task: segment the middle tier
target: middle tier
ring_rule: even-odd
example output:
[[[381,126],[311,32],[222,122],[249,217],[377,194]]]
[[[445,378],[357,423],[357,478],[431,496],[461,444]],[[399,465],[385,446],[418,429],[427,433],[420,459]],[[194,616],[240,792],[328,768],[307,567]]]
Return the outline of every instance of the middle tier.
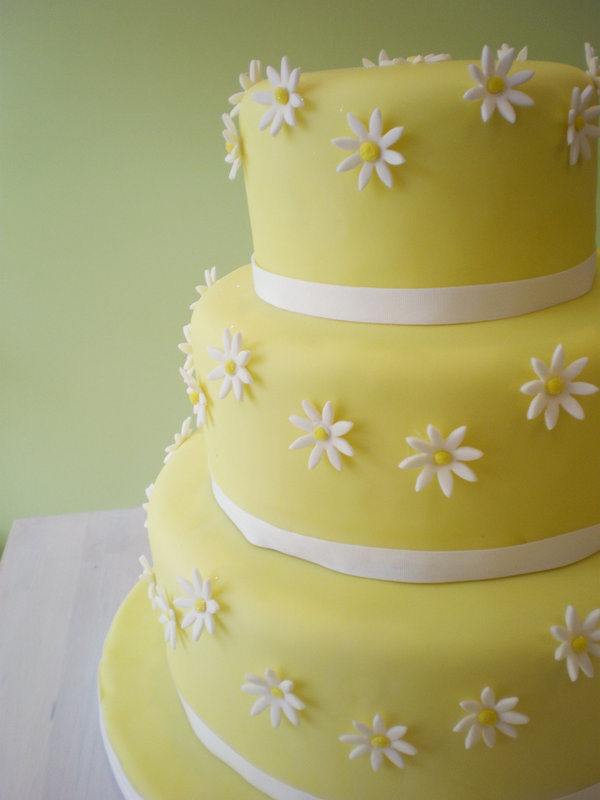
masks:
[[[250,267],[242,267],[210,286],[196,306],[191,325],[193,360],[198,381],[207,398],[206,438],[209,470],[221,499],[232,507],[295,535],[351,545],[424,551],[481,550],[510,547],[587,529],[600,523],[600,498],[594,484],[600,469],[600,396],[578,396],[581,382],[600,386],[600,286],[578,299],[536,313],[490,322],[435,326],[396,326],[330,321],[282,311],[263,302],[254,294]],[[534,397],[520,388],[539,379],[530,359],[545,364],[549,373],[537,404],[538,416],[528,420],[528,409]],[[576,377],[564,369],[581,358],[587,358]],[[558,405],[568,395],[586,414],[582,420],[570,400]]]

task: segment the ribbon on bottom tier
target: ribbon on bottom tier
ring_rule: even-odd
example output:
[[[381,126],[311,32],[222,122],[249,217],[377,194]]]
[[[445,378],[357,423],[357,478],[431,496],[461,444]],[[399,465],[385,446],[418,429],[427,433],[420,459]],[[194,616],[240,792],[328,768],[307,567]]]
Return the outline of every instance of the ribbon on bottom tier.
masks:
[[[247,512],[230,499],[211,476],[213,494],[219,506],[251,544],[293,556],[345,574],[382,580],[411,583],[439,583],[490,579],[542,571],[572,564],[600,551],[600,523],[552,537],[523,544],[491,549],[434,551],[424,550],[408,550],[358,545],[319,539],[280,528]]]
[[[254,765],[232,748],[211,729],[206,724],[193,710],[179,693],[180,699],[194,733],[210,752],[234,770],[250,784],[273,800],[325,800],[312,794],[292,786],[265,772]],[[554,800],[598,800],[600,788],[600,784],[596,784],[569,795],[554,798]]]

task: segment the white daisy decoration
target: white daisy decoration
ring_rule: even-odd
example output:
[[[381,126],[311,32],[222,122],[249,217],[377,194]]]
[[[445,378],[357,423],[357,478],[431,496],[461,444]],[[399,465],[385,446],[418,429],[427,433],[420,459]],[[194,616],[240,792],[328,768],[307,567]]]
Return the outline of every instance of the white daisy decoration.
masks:
[[[158,606],[158,587],[154,570],[145,556],[140,556],[139,561],[144,571],[139,576],[139,581],[147,583],[148,587],[147,595],[152,605],[152,609],[155,610]]]
[[[510,48],[500,57],[497,67],[491,49],[486,45],[483,49],[481,58],[482,64],[481,68],[474,64],[469,64],[469,71],[479,85],[470,89],[463,95],[463,99],[470,101],[482,101],[481,110],[481,115],[484,122],[489,120],[497,109],[503,118],[511,123],[515,123],[516,115],[513,105],[522,106],[530,106],[535,105],[533,99],[523,92],[514,88],[530,79],[535,72],[531,70],[524,70],[508,75],[514,59],[514,49]]]
[[[178,577],[178,582],[188,597],[175,598],[174,606],[187,610],[181,624],[182,630],[193,625],[192,636],[196,642],[204,629],[210,634],[214,634],[215,626],[213,617],[219,610],[219,603],[211,597],[211,584],[209,579],[203,581],[197,569],[194,569],[191,583],[182,577]]]
[[[204,269],[204,279],[205,283],[196,286],[195,289],[201,298],[208,289],[213,286],[217,279],[216,274],[216,267],[214,266],[209,269]],[[199,300],[197,298],[190,306],[190,310],[193,310],[196,306]]]
[[[161,586],[157,587],[157,598],[156,607],[160,612],[159,621],[164,627],[164,641],[170,644],[173,650],[176,648],[177,629],[177,620],[174,608],[168,601]]]
[[[519,697],[507,697],[496,701],[494,693],[491,688],[487,687],[482,691],[480,701],[466,700],[460,703],[461,708],[469,714],[458,722],[453,729],[454,732],[462,733],[466,731],[465,748],[470,749],[482,738],[486,745],[491,748],[495,744],[496,730],[514,739],[518,734],[514,726],[526,724],[530,721],[528,717],[514,710],[519,701]]]
[[[555,348],[549,368],[544,362],[536,358],[531,359],[532,368],[539,378],[521,385],[520,391],[525,394],[534,396],[528,407],[527,416],[528,421],[535,418],[543,412],[547,429],[552,430],[556,425],[561,407],[572,416],[579,420],[584,419],[584,413],[582,407],[572,395],[589,395],[598,391],[598,387],[590,383],[572,380],[579,375],[588,363],[588,357],[581,357],[565,367],[565,354],[563,346],[560,344]]]
[[[412,64],[413,65],[423,63],[434,63],[451,60],[450,54],[444,53],[439,54],[431,54],[411,56],[406,59],[406,63]]]
[[[362,58],[362,63],[365,68],[383,67],[392,66],[403,63],[405,61],[402,57],[390,58],[385,50],[383,49],[379,51],[378,62],[376,63],[366,58]]]
[[[585,55],[587,67],[587,74],[590,78],[598,90],[600,90],[600,68],[599,59],[590,43],[585,43]]]
[[[195,376],[194,370],[187,370],[180,368],[180,373],[186,385],[186,392],[190,401],[196,421],[197,428],[206,424],[207,417],[206,413],[207,403],[207,398]]]
[[[390,149],[397,141],[404,131],[402,126],[393,127],[387,133],[383,133],[382,117],[380,111],[377,107],[371,114],[369,124],[369,131],[357,117],[350,113],[347,114],[347,122],[357,138],[343,137],[333,139],[331,143],[343,150],[352,151],[352,155],[343,160],[337,167],[337,172],[344,172],[360,166],[358,185],[359,190],[363,189],[369,181],[374,170],[385,185],[391,188],[393,184],[393,179],[391,171],[388,165],[397,166],[404,163],[405,159],[398,151]]]
[[[252,674],[245,674],[246,683],[241,687],[244,692],[258,697],[251,709],[250,714],[254,716],[269,708],[270,712],[270,720],[273,728],[277,728],[281,721],[282,714],[294,725],[298,725],[299,721],[297,712],[305,709],[305,704],[292,692],[294,685],[292,681],[288,679],[280,680],[279,675],[268,667],[262,677]]]
[[[225,146],[227,154],[224,159],[226,163],[230,164],[229,179],[233,181],[242,162],[242,143],[235,123],[229,114],[222,114],[222,120],[225,127],[222,133],[225,140]]]
[[[432,425],[428,425],[427,429],[428,441],[414,437],[407,437],[406,442],[414,449],[419,451],[419,455],[412,455],[403,460],[399,465],[400,469],[422,468],[416,480],[415,491],[421,491],[436,475],[440,487],[447,498],[451,497],[453,490],[453,474],[467,481],[474,482],[477,478],[473,471],[463,462],[480,459],[483,454],[480,450],[470,447],[460,446],[466,434],[466,426],[462,426],[452,431],[448,437],[444,439],[438,430]]]
[[[185,354],[186,358],[183,369],[189,370],[193,368],[193,353],[191,341],[191,324],[184,326],[183,330],[185,341],[179,344],[178,345],[178,349]]]
[[[259,121],[259,129],[263,130],[270,125],[270,135],[275,136],[284,124],[291,126],[296,126],[295,110],[303,106],[304,102],[302,97],[297,91],[301,71],[299,66],[290,71],[288,58],[284,56],[281,62],[281,67],[279,72],[271,66],[267,66],[267,77],[273,89],[257,91],[252,94],[253,99],[259,103],[269,107]]]
[[[571,99],[571,107],[568,114],[567,143],[570,148],[569,164],[573,165],[578,161],[581,155],[587,160],[591,160],[592,154],[589,139],[597,139],[600,135],[600,127],[594,122],[600,114],[600,105],[590,105],[592,98],[596,99],[596,92],[593,86],[589,85],[581,92],[578,87],[573,87]]]
[[[379,57],[377,64],[366,58],[362,59],[363,67],[370,68],[380,66],[392,66],[400,64],[409,64],[432,63],[451,60],[451,56],[445,53],[439,54],[432,54],[411,56],[407,58],[400,57],[390,58],[385,50],[380,50]]]
[[[403,738],[407,731],[407,727],[402,725],[393,726],[387,729],[381,716],[377,714],[373,719],[372,727],[361,722],[353,721],[353,725],[357,732],[356,734],[346,734],[339,737],[340,741],[356,745],[349,754],[350,759],[369,755],[372,769],[378,771],[386,758],[396,766],[400,768],[404,767],[404,755],[416,756],[417,750],[414,746],[407,742]]]
[[[521,61],[528,60],[528,47],[524,46],[514,58],[515,61]],[[501,47],[498,49],[497,54],[498,59],[500,59],[507,53],[512,49],[507,43],[503,43]]]
[[[144,525],[147,529],[148,523],[147,515],[148,513],[148,506],[150,498],[154,489],[154,482],[145,489],[146,500],[148,501],[142,504],[142,508],[145,513]]]
[[[234,106],[231,110],[230,117],[235,117],[239,112],[241,103],[248,91],[256,84],[262,80],[261,67],[261,61],[254,59],[250,61],[248,73],[243,73],[239,75],[239,80],[242,91],[235,93],[229,97],[229,102]]]
[[[167,463],[174,453],[192,434],[191,417],[187,417],[182,424],[181,432],[175,434],[173,443],[165,448],[166,455],[164,459],[164,463]]]
[[[339,471],[342,467],[340,453],[349,456],[354,456],[354,451],[350,444],[343,438],[353,427],[353,423],[346,420],[334,421],[333,405],[330,401],[326,401],[321,414],[309,401],[305,400],[301,403],[306,417],[293,415],[289,417],[291,423],[307,433],[298,438],[290,445],[289,449],[294,450],[309,447],[313,447],[308,460],[308,470],[312,469],[319,463],[324,452],[325,452],[332,466]]]
[[[566,660],[568,674],[572,682],[577,680],[580,670],[589,678],[594,677],[594,667],[590,656],[600,657],[600,608],[593,610],[581,621],[577,612],[573,606],[569,605],[565,613],[566,626],[552,626],[551,631],[553,635],[560,643],[555,652],[555,660]]]
[[[207,376],[207,380],[216,380],[223,379],[219,393],[219,399],[224,399],[232,388],[237,401],[243,401],[243,386],[252,383],[252,377],[246,368],[251,356],[250,350],[242,350],[242,332],[237,332],[232,336],[227,327],[223,332],[222,338],[223,344],[223,350],[208,345],[207,350],[212,358],[219,362],[219,366],[212,370]]]

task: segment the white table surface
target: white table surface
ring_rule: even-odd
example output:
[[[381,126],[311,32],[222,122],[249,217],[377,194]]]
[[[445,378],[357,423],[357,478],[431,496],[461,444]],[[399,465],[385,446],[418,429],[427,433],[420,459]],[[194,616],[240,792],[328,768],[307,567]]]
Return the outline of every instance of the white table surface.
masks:
[[[104,639],[117,608],[142,571],[137,558],[149,552],[142,508],[17,520],[13,526],[0,563],[0,800],[122,800],[105,756],[98,723],[97,672]]]

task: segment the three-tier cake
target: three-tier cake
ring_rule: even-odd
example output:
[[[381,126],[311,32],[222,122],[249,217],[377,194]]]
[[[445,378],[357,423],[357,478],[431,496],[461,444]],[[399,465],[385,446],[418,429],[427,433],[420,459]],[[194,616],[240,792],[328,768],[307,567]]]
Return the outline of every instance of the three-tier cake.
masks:
[[[152,559],[114,621],[100,669],[102,720],[111,761],[125,795],[160,800],[189,797],[294,800],[567,800],[600,798],[600,416],[600,293],[596,273],[595,217],[598,59],[587,45],[587,72],[561,64],[529,61],[506,46],[495,55],[486,46],[479,61],[452,61],[446,55],[387,60],[360,68],[302,74],[284,58],[277,69],[253,62],[224,121],[230,177],[243,168],[254,244],[252,263],[217,280],[210,270],[185,332],[183,377],[194,410],[171,445],[147,506]]]

